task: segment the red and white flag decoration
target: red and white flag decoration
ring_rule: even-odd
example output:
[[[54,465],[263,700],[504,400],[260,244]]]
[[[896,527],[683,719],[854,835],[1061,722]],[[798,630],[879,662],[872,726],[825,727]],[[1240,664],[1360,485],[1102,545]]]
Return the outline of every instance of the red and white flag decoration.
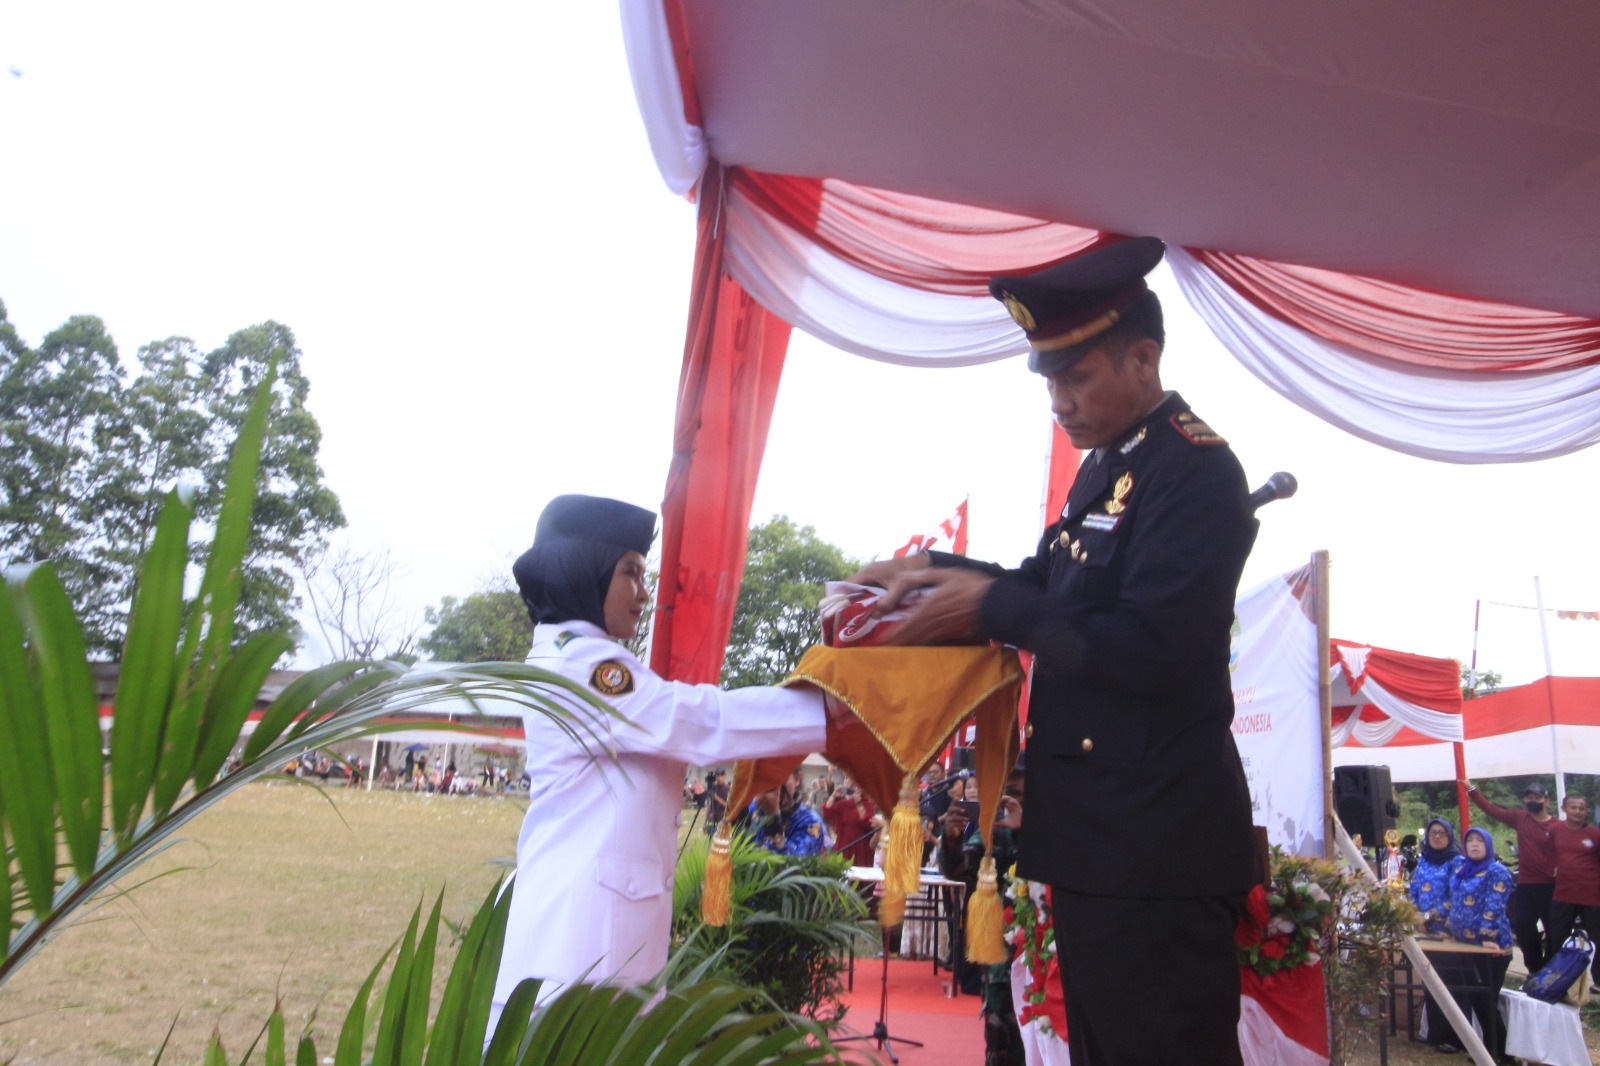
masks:
[[[892,557],[897,558],[937,549],[964,556],[967,552],[967,521],[968,499],[964,498],[952,515],[944,520],[931,533],[912,536],[905,545],[894,552]]]
[[[1600,620],[1600,611],[1558,610],[1554,612],[1559,620],[1576,620],[1595,621]]]

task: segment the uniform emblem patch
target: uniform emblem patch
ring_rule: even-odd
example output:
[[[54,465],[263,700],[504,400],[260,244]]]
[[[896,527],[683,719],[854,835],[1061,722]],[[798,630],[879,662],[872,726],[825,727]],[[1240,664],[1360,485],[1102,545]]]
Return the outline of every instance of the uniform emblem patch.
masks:
[[[1131,453],[1146,438],[1147,432],[1147,427],[1141,427],[1135,436],[1130,439],[1120,446],[1118,450],[1121,455],[1125,456]]]
[[[1133,485],[1133,480],[1130,472],[1123,474],[1113,486],[1113,498],[1105,503],[1105,512],[1112,515],[1118,515],[1126,509],[1126,498],[1131,492]]]
[[[631,693],[634,689],[634,679],[628,667],[618,660],[607,660],[596,665],[591,675],[590,685],[605,696],[617,696]]]
[[[577,638],[577,634],[569,631],[562,631],[555,640],[557,650],[564,649],[566,645]]]
[[[1172,416],[1171,423],[1185,438],[1195,444],[1214,445],[1226,445],[1227,441],[1210,428],[1206,423],[1197,419],[1190,412],[1181,412]]]

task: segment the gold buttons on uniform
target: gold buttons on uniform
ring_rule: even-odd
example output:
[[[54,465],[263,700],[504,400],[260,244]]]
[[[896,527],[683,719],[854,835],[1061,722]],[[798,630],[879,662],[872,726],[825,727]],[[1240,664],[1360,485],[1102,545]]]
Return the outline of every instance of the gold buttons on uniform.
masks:
[[[1094,743],[1091,739],[1086,737],[1081,742],[1081,749],[1085,752],[1092,752],[1094,748]]]
[[[1033,736],[1034,728],[1033,723],[1029,722],[1026,726],[1024,732],[1026,737],[1030,738]]]

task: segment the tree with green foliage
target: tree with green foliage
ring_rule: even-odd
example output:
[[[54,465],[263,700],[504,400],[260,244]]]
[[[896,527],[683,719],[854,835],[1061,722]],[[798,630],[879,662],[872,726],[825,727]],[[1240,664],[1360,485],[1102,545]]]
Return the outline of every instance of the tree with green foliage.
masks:
[[[779,515],[750,531],[746,563],[722,672],[722,684],[729,687],[775,684],[788,674],[808,647],[822,640],[818,610],[825,582],[849,577],[860,565],[836,546],[818,538],[812,526],[798,526],[786,516]]]
[[[1462,699],[1471,699],[1496,692],[1502,687],[1503,679],[1500,673],[1489,670],[1479,671],[1475,674],[1469,666],[1460,666],[1460,673]]]
[[[240,331],[204,357],[187,338],[175,337],[147,345],[139,351],[139,372],[131,382],[101,319],[78,315],[48,335],[35,351],[24,344],[0,307],[0,564],[50,562],[79,611],[90,651],[120,659],[137,560],[151,543],[162,500],[175,485],[193,483],[198,527],[214,527],[229,447],[270,360],[278,366],[240,595],[239,640],[263,629],[290,629],[299,604],[293,573],[323,549],[328,533],[346,522],[316,460],[321,431],[304,404],[309,389],[290,330],[272,321]],[[192,561],[203,557],[208,545],[202,536],[192,547]]]
[[[514,590],[502,589],[478,592],[461,599],[445,595],[437,608],[425,607],[425,620],[434,629],[417,643],[418,648],[434,660],[467,663],[494,661],[520,661],[527,656],[532,640],[533,625],[519,593]]]

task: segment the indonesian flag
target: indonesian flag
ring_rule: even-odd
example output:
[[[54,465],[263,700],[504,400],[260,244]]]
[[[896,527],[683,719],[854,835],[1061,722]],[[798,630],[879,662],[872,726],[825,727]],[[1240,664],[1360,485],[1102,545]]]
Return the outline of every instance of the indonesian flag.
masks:
[[[952,515],[940,523],[932,533],[912,536],[905,545],[893,553],[894,559],[935,549],[949,551],[958,555],[967,555],[967,517],[968,499],[964,498]]]

